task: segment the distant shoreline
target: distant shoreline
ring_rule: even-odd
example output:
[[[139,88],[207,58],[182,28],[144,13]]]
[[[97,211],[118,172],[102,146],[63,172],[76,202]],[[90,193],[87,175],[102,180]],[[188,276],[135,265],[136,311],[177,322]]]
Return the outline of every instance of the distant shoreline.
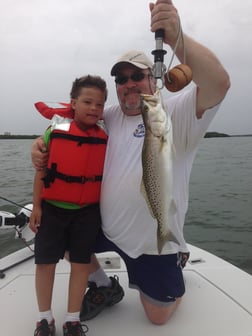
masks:
[[[203,137],[206,138],[214,138],[219,137],[217,138],[222,137],[248,137],[252,136],[252,134],[247,134],[235,135],[231,135],[223,133],[215,132],[206,132],[205,136]]]
[[[10,139],[17,139],[15,140],[22,139],[34,139],[40,136],[38,135],[1,135],[0,133],[0,140],[3,139],[1,140]]]
[[[233,137],[251,137],[252,135],[252,134],[251,134],[231,135],[223,133],[215,132],[207,132],[204,137],[204,138],[208,138]],[[0,133],[0,140],[13,139],[17,140],[22,139],[35,139],[41,135],[13,135],[9,134],[7,135],[3,134],[1,135]]]

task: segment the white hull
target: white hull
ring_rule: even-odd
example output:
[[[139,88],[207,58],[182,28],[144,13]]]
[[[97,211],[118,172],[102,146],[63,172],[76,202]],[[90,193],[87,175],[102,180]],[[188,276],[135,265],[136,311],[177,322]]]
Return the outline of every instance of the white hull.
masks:
[[[139,300],[137,291],[128,289],[128,279],[124,264],[116,254],[110,253],[100,255],[100,260],[106,268],[106,272],[110,275],[117,274],[125,291],[125,298],[118,304],[105,310],[93,320],[87,322],[89,329],[88,336],[131,336],[195,336],[199,335],[210,336],[252,336],[252,276],[219,258],[193,246],[190,246],[191,255],[190,260],[184,271],[186,286],[186,293],[180,306],[167,324],[163,326],[152,325],[146,318]],[[37,312],[34,284],[34,262],[33,257],[12,268],[8,268],[11,264],[23,259],[33,256],[28,247],[0,260],[0,270],[4,270],[5,277],[0,280],[0,300],[1,304],[0,325],[1,335],[16,336],[14,335],[25,336],[33,335]],[[67,291],[69,272],[69,264],[65,261],[61,261],[57,268],[53,301],[53,309],[56,321],[57,335],[62,335],[62,327],[67,299]]]

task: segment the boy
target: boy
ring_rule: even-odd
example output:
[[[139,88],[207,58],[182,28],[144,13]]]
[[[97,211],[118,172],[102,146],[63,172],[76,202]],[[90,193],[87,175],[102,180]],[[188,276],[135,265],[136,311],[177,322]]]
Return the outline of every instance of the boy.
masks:
[[[64,257],[64,253],[68,249],[71,268],[69,284],[68,309],[63,327],[64,336],[85,335],[79,320],[81,302],[86,289],[88,276],[88,266],[92,249],[101,224],[99,204],[100,192],[104,160],[107,140],[107,136],[103,129],[96,124],[101,119],[107,95],[107,90],[105,81],[99,77],[88,75],[75,80],[71,92],[71,104],[74,114],[74,120],[55,116],[51,125],[44,134],[44,139],[49,151],[48,169],[36,172],[34,182],[33,210],[30,219],[30,227],[35,233],[36,292],[39,311],[39,318],[35,332],[36,336],[55,336],[55,325],[51,307],[55,270],[57,262]]]

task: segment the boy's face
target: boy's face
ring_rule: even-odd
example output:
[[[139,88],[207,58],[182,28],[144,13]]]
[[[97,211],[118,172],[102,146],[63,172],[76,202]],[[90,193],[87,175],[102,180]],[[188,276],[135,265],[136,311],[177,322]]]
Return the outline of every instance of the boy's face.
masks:
[[[79,95],[76,99],[71,99],[71,104],[74,111],[74,119],[80,127],[85,129],[96,124],[99,119],[101,119],[104,107],[105,101],[105,95],[99,88],[93,87],[87,88],[82,88]]]

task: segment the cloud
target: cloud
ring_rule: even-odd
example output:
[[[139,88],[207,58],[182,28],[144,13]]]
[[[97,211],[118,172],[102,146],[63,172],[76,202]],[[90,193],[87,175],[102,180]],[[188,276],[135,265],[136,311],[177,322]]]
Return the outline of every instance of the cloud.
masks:
[[[154,34],[150,32],[150,16],[148,4],[145,0],[130,0],[126,1],[110,0],[100,0],[92,1],[74,0],[70,4],[69,0],[2,0],[0,18],[1,62],[0,61],[1,79],[0,104],[1,114],[0,133],[7,132],[25,134],[42,133],[47,124],[35,111],[32,104],[38,100],[57,101],[68,101],[72,81],[77,77],[88,73],[101,75],[107,80],[109,91],[108,104],[117,101],[113,80],[110,76],[110,70],[115,60],[124,52],[130,49],[142,49],[152,57],[151,52],[155,47]],[[184,32],[207,46],[216,53],[229,72],[232,80],[232,87],[211,127],[217,130],[235,133],[252,133],[251,106],[250,80],[252,73],[252,64],[250,48],[252,41],[251,29],[252,25],[252,3],[248,0],[243,0],[242,4],[229,0],[173,0],[179,11]],[[167,46],[166,64],[168,64],[172,53]],[[242,109],[242,119],[236,113]]]

